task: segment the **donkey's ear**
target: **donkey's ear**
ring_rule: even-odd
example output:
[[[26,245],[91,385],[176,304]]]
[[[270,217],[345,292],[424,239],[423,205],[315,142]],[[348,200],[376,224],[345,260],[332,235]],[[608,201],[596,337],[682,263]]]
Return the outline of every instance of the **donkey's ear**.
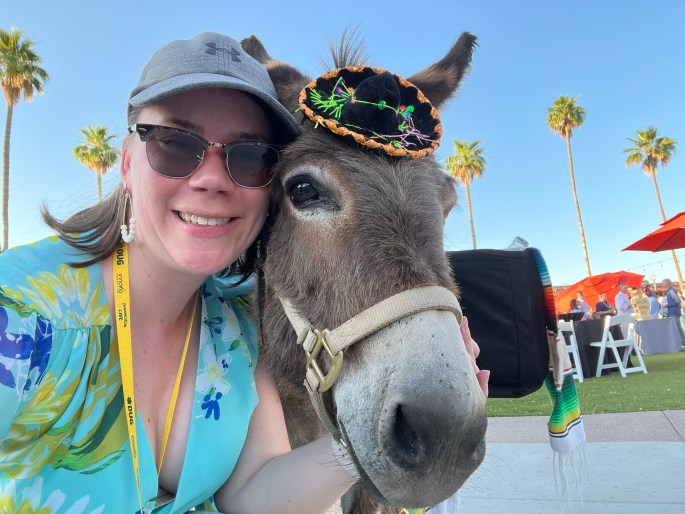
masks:
[[[465,31],[446,55],[439,61],[420,72],[408,77],[409,81],[418,87],[437,109],[456,92],[463,77],[470,69],[472,54],[476,44],[476,36]]]
[[[266,69],[272,81],[277,92],[279,101],[288,108],[292,113],[298,107],[297,100],[300,91],[310,80],[295,68],[289,64],[275,59],[270,56],[262,43],[256,36],[253,35],[241,41],[241,45],[245,52],[263,65]]]

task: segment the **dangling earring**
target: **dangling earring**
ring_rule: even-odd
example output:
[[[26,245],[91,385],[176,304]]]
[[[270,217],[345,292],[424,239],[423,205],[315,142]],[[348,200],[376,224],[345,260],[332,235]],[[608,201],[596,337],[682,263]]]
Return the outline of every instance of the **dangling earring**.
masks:
[[[123,213],[123,222],[121,226],[121,236],[123,241],[129,244],[133,242],[135,234],[136,222],[135,218],[133,215],[133,209],[131,197],[130,192],[126,190],[125,197]],[[125,223],[127,207],[130,204],[131,214],[128,227]]]

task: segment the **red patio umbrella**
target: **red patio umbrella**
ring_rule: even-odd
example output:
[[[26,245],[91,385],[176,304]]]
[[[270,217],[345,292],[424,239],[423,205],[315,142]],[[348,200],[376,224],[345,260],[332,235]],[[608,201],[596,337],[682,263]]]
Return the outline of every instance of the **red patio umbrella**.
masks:
[[[685,248],[685,211],[676,215],[670,219],[662,223],[660,227],[622,250],[650,251],[654,252],[666,250],[672,250],[681,248]]]
[[[625,283],[630,287],[639,288],[644,277],[644,274],[638,274],[626,271],[619,271],[600,274],[585,278],[573,284],[559,294],[555,299],[558,312],[568,312],[570,309],[570,301],[576,297],[578,291],[583,291],[585,296],[585,300],[594,312],[599,293],[606,293],[608,302],[612,304],[617,293],[619,284]]]

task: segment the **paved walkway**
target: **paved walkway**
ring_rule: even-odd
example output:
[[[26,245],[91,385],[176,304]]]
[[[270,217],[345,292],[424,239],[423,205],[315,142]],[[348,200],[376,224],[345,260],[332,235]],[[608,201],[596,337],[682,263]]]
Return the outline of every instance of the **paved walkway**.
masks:
[[[567,504],[559,502],[552,474],[553,452],[550,448],[546,417],[490,417],[488,421],[486,457],[481,465],[460,490],[458,514],[547,514],[551,513],[582,514],[685,514],[685,410],[589,415],[583,416],[587,438],[586,449],[588,473],[577,481],[571,468],[567,478],[570,485]],[[339,507],[333,507],[327,514],[340,514]]]
[[[510,417],[490,418],[487,434],[487,453],[483,463],[461,490],[459,514],[497,513],[502,514],[545,514],[558,512],[592,514],[636,513],[685,514],[685,410],[634,413],[583,415],[587,437],[586,450],[589,474],[577,481],[572,470],[568,473],[569,487],[569,503],[559,503],[552,474],[553,455],[546,430],[547,417]]]

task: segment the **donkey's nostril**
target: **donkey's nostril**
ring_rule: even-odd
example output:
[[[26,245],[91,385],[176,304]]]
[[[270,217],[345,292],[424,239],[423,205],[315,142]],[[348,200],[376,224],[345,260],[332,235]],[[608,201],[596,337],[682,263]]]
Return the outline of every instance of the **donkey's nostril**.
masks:
[[[405,468],[411,468],[420,464],[425,456],[426,450],[425,446],[426,442],[422,418],[420,410],[407,405],[399,404],[396,409],[394,420],[391,427],[389,437],[391,439],[387,448],[389,456],[398,466]]]

